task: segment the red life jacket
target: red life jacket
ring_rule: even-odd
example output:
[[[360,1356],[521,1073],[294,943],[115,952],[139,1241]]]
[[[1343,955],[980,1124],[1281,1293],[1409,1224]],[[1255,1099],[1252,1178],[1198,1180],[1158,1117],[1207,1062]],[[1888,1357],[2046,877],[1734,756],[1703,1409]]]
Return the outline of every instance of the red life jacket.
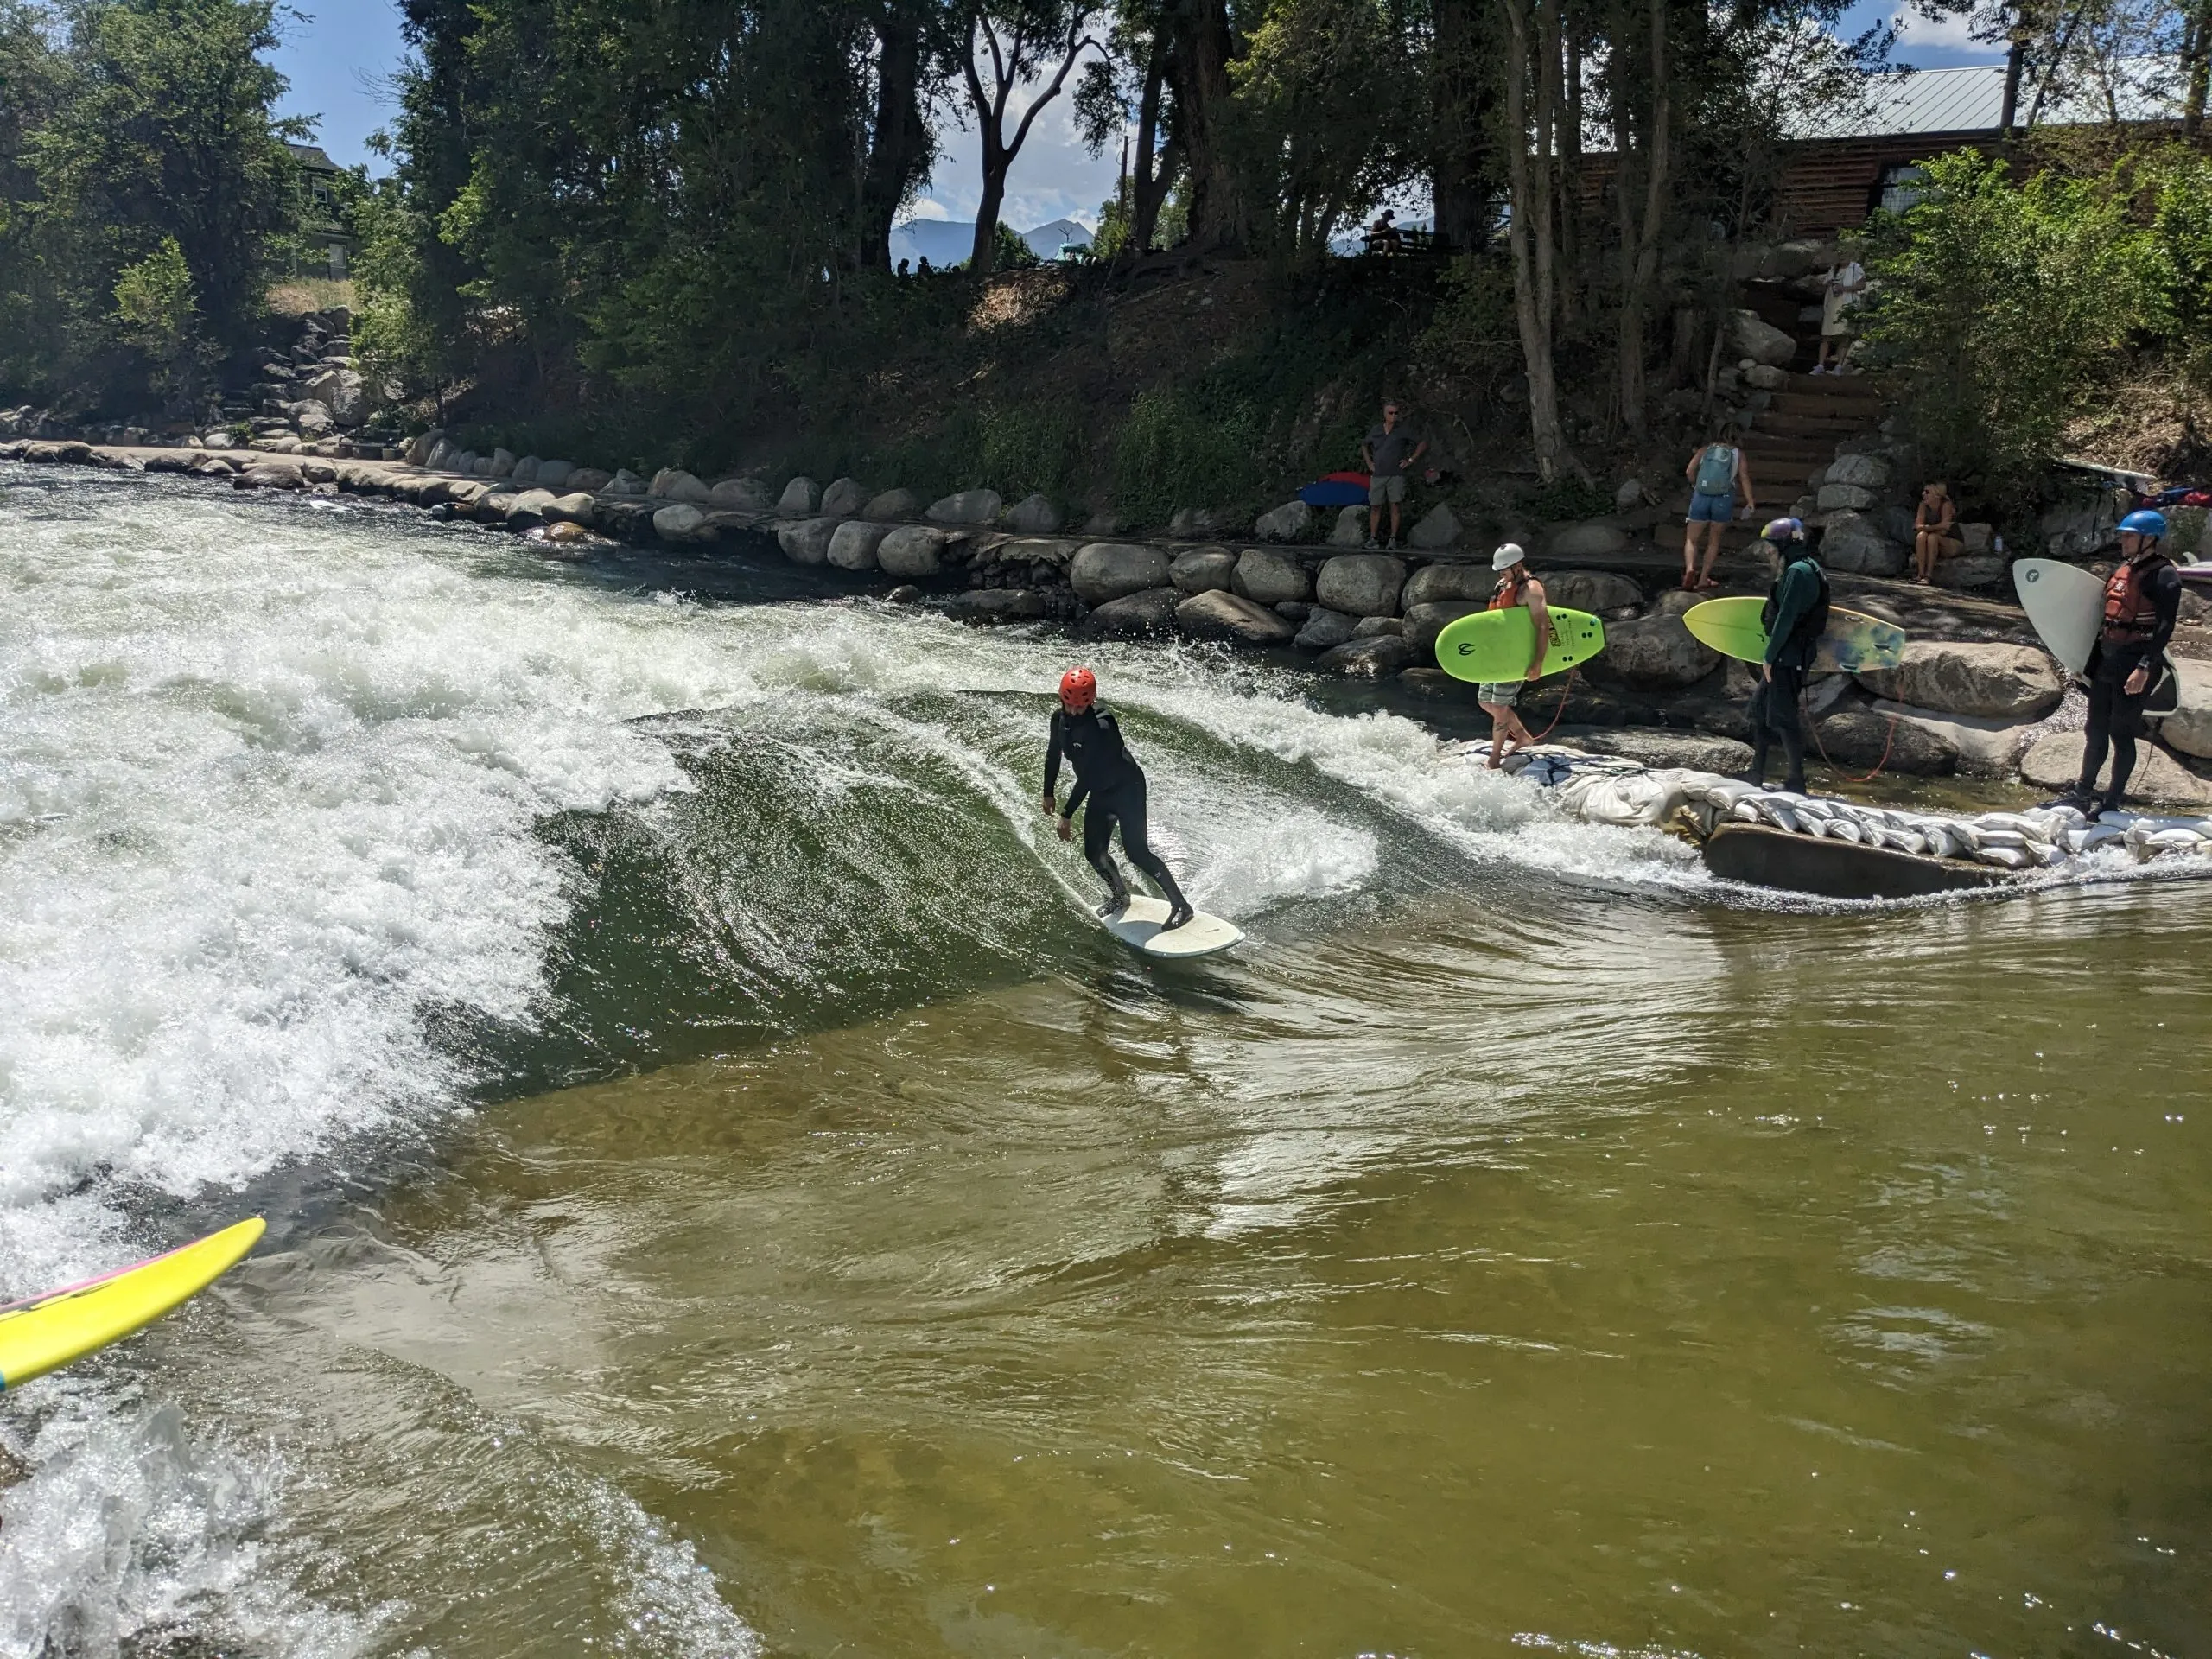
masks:
[[[1524,575],[1517,580],[1503,579],[1497,585],[1489,608],[1494,611],[1516,607],[1522,605],[1529,578]]]
[[[2101,639],[2105,643],[2117,646],[2144,644],[2156,632],[2156,607],[2144,580],[2164,555],[2153,552],[2119,564],[2106,582]]]

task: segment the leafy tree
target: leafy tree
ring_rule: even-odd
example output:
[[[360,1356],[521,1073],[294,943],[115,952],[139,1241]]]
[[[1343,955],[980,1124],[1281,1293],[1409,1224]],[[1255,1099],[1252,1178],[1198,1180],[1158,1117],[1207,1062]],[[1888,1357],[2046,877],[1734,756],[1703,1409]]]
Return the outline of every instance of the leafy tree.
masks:
[[[1097,41],[1084,31],[1099,8],[1090,0],[979,0],[969,11],[969,36],[962,63],[970,107],[981,139],[982,179],[969,270],[984,276],[992,270],[998,247],[996,234],[1007,173],[1026,143],[1038,114],[1058,96],[1084,52],[1099,49]],[[1021,86],[1047,75],[1051,76],[1009,131],[1007,123],[1014,93]]]
[[[1338,228],[1411,177],[1419,169],[1421,132],[1415,118],[1427,105],[1409,10],[1400,0],[1278,0],[1268,9],[1232,72],[1256,202],[1267,203],[1259,240],[1296,257],[1324,257]]]
[[[308,136],[308,123],[272,114],[287,83],[263,58],[276,45],[273,0],[121,0],[79,10],[70,34],[67,92],[29,145],[47,219],[75,244],[90,295],[112,294],[122,270],[174,241],[187,269],[200,314],[213,340],[226,346],[242,340],[263,309],[268,279],[300,214],[299,175],[285,142]]]
[[[994,264],[998,270],[1037,269],[1043,263],[1039,257],[1012,227],[1001,221],[994,227]]]
[[[213,353],[204,340],[194,282],[177,238],[169,235],[145,257],[122,270],[114,286],[115,317],[123,338],[138,347],[154,367],[153,385],[167,395],[193,389],[194,369],[204,367]]]
[[[2004,162],[1963,150],[1929,163],[1928,195],[1905,213],[1879,225],[1870,272],[1878,282],[1864,332],[1910,385],[1907,407],[1916,439],[1938,470],[1980,480],[1986,491],[2030,490],[2069,416],[2082,407],[2131,334],[2158,315],[2158,252],[2151,233],[2132,223],[2126,181],[2118,175],[2087,181],[2047,170],[2017,186]]]

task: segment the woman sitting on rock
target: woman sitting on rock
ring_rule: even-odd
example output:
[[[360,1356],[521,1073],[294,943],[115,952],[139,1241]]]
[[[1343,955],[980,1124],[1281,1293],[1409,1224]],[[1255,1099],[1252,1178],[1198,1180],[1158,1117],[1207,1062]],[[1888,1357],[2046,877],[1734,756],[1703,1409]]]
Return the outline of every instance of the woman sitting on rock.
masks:
[[[1938,560],[1960,551],[1963,543],[1956,530],[1956,506],[1948,496],[1947,482],[1937,480],[1925,484],[1915,518],[1915,583],[1924,586],[1931,583]]]

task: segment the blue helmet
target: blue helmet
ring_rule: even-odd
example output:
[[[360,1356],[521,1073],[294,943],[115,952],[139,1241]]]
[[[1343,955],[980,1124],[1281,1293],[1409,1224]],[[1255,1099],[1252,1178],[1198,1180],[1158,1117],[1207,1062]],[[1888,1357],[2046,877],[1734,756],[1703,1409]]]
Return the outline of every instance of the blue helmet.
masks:
[[[1761,537],[1770,542],[1778,543],[1788,540],[1804,540],[1806,532],[1802,521],[1794,517],[1784,517],[1770,521],[1761,531]]]
[[[2139,510],[2127,515],[2120,522],[2119,530],[2139,534],[2156,539],[2162,539],[2167,532],[2167,520],[2162,513],[2153,510]]]

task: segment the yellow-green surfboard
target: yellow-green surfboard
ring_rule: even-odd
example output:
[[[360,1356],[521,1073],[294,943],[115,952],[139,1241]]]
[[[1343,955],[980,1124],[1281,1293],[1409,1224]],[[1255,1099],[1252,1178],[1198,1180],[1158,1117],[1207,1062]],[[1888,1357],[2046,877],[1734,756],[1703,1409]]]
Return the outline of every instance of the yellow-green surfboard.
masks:
[[[1815,672],[1846,672],[1894,667],[1901,662],[1907,640],[1904,630],[1878,618],[1834,606],[1812,667]],[[1747,596],[1707,601],[1683,613],[1684,626],[1697,640],[1726,656],[1753,663],[1763,661],[1768,639],[1761,620],[1764,601]]]
[[[162,1255],[79,1285],[0,1308],[0,1389],[12,1389],[127,1337],[175,1309],[213,1282],[246,1255],[265,1230],[263,1218],[253,1217]]]
[[[1532,655],[1535,639],[1531,613],[1524,607],[1477,613],[1453,620],[1439,634],[1435,648],[1438,663],[1449,675],[1464,681],[1497,683],[1522,680]],[[1541,671],[1547,676],[1586,663],[1605,649],[1602,620],[1587,613],[1554,607],[1548,608],[1550,636]]]

